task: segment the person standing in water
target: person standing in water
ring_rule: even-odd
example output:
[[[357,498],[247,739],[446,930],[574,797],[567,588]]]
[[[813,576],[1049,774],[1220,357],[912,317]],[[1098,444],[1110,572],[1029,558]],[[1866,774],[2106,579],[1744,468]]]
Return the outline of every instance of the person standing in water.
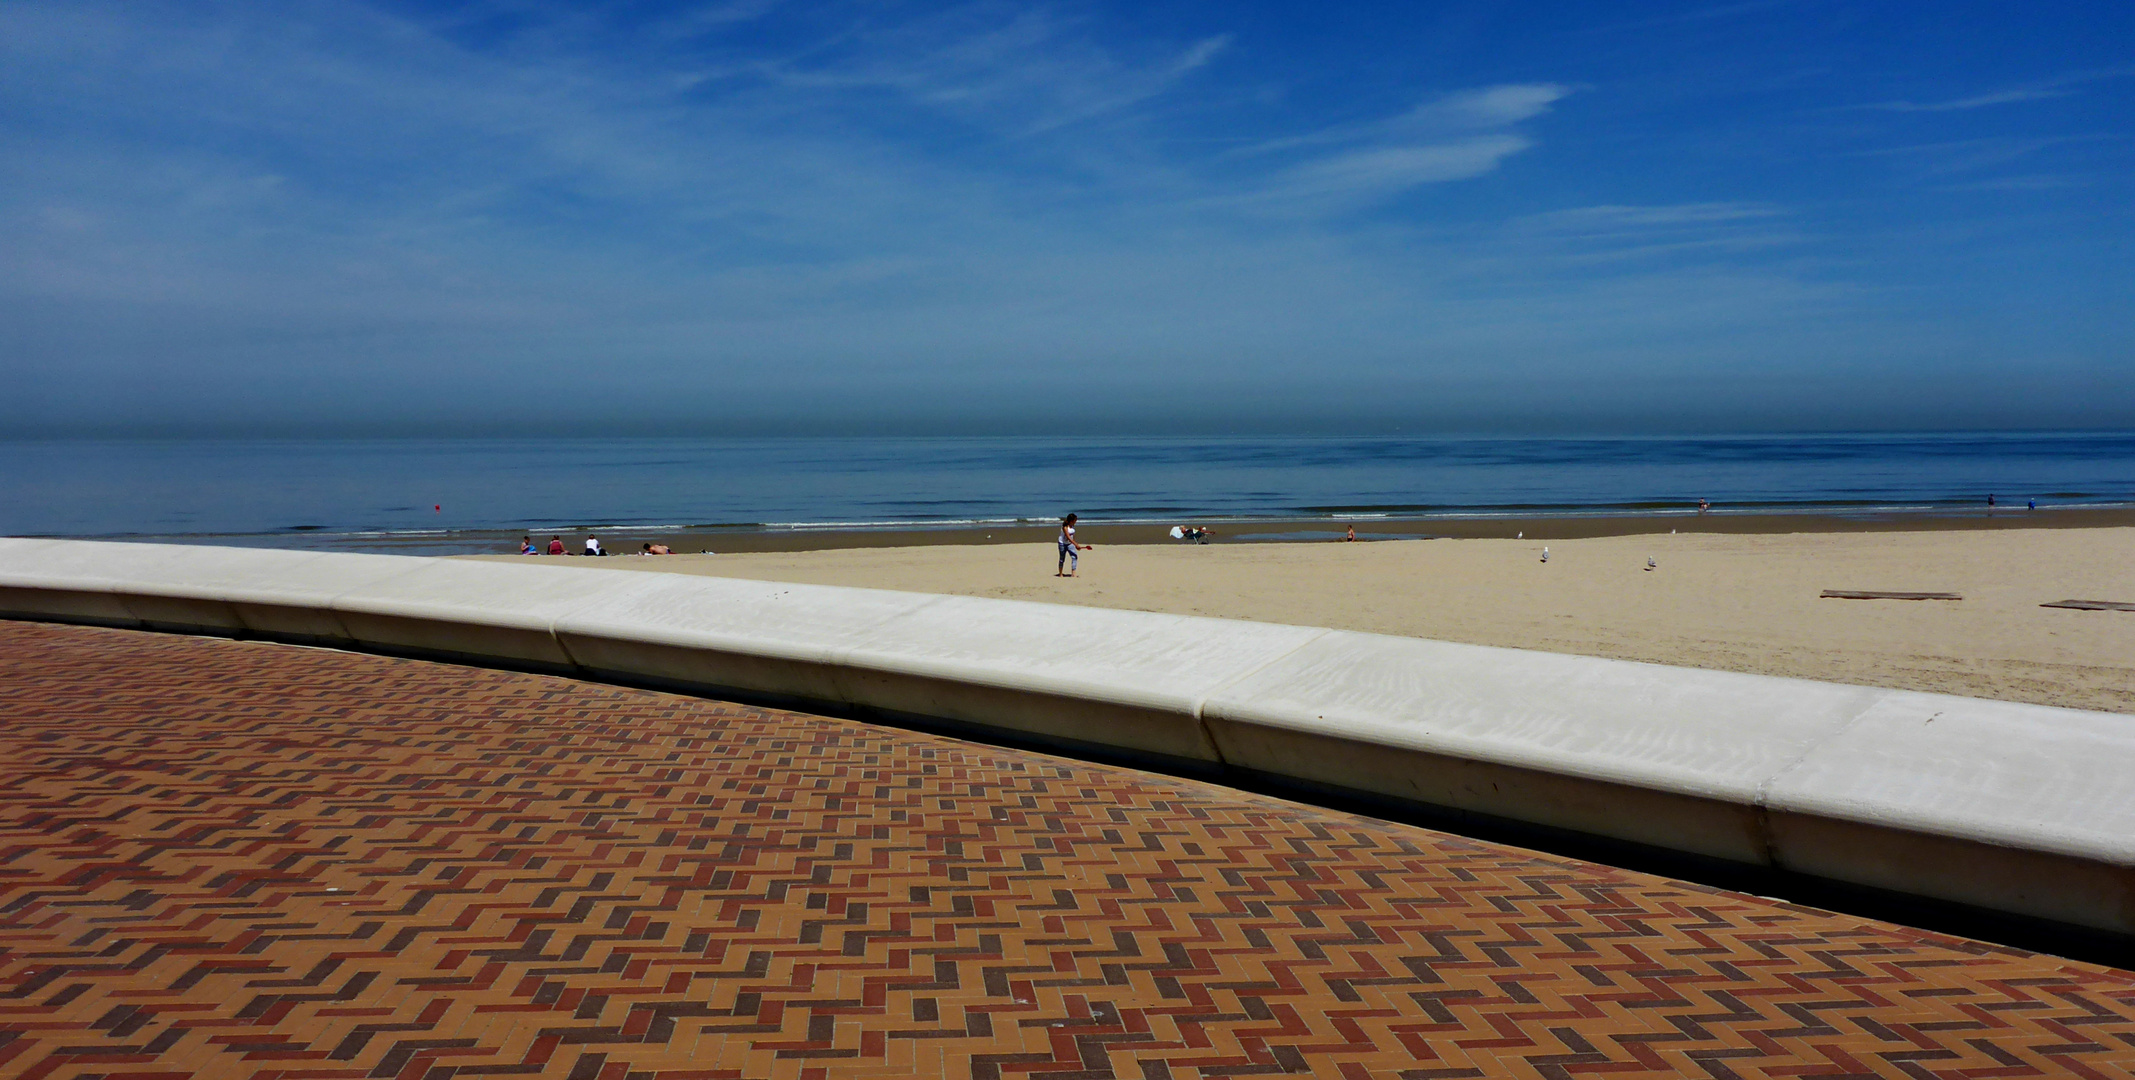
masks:
[[[1062,519],[1061,531],[1057,541],[1059,560],[1056,576],[1075,576],[1079,563],[1078,550],[1091,550],[1091,546],[1078,544],[1075,535],[1075,525],[1078,519],[1076,514],[1071,513]]]

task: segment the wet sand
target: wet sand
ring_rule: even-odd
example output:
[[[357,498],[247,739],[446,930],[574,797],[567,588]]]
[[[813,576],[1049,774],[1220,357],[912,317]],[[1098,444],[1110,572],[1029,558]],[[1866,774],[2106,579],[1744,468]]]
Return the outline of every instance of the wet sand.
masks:
[[[1734,535],[1841,532],[1920,532],[2135,527],[2135,508],[2064,508],[2027,512],[2020,508],[1929,513],[1759,514],[1724,512],[1701,515],[1689,512],[1585,516],[1528,514],[1412,519],[1300,518],[1178,522],[1209,526],[1218,544],[1336,540],[1352,525],[1361,538],[1524,538],[1550,540],[1630,535],[1681,533]],[[543,546],[551,535],[560,535],[571,552],[579,551],[588,532],[598,534],[607,550],[620,554],[638,551],[644,542],[661,543],[678,552],[755,553],[881,547],[968,546],[1050,542],[1058,526],[1051,523],[978,527],[841,529],[709,528],[654,530],[596,526],[538,532],[533,538]],[[1079,531],[1090,543],[1109,545],[1169,545],[1168,525],[1085,522]],[[490,544],[498,552],[515,551],[520,532],[460,533],[459,540]],[[428,537],[410,544],[436,544]]]
[[[1313,543],[1115,544],[1100,526],[1083,531],[1096,550],[1083,554],[1080,578],[1055,578],[1051,533],[979,543],[633,558],[546,560],[558,565],[697,574],[979,596],[1269,621],[2135,713],[2135,612],[2050,610],[2041,603],[2071,599],[2135,602],[2135,526],[2042,528],[1988,521],[1881,531],[1735,532],[1742,519],[1707,518],[1711,531],[1639,534]],[[1826,589],[1959,593],[1958,602],[1820,599]]]

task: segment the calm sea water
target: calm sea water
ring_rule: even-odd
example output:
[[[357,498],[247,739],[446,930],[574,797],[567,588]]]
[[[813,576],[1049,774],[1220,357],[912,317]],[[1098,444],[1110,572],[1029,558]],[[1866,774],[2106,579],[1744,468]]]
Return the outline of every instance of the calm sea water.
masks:
[[[0,534],[173,539],[308,547],[467,550],[494,548],[494,539],[456,539],[459,532],[720,526],[778,528],[938,525],[1048,520],[1073,510],[1087,519],[1145,521],[1373,517],[1684,512],[1703,496],[1721,512],[1933,512],[1978,507],[1991,492],[2005,505],[2090,506],[2135,504],[2135,432],[1586,439],[1110,438],[60,441],[0,443],[8,462],[0,481]]]

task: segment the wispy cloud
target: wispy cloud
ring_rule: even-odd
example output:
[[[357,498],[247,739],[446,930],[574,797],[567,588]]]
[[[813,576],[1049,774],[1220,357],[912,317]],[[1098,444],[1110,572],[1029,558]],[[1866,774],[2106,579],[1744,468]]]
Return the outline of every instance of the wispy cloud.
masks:
[[[2075,91],[2062,87],[2026,87],[1986,93],[1936,102],[1891,101],[1872,104],[1862,107],[1881,111],[1907,113],[1957,112],[2003,105],[2045,100],[2070,96]]]
[[[1918,176],[1935,177],[1980,171],[2028,159],[2050,149],[2080,144],[2119,140],[2104,135],[2061,135],[2057,136],[1992,136],[1878,148],[1859,152],[1860,156],[1891,159]]]
[[[1546,212],[1514,219],[1514,227],[1527,231],[1567,236],[1602,237],[1641,236],[1663,231],[1739,226],[1746,223],[1770,221],[1783,215],[1782,209],[1766,204],[1729,202],[1666,205],[1598,205]]]
[[[509,357],[514,386],[564,379],[591,355],[623,357],[689,395],[711,386],[774,386],[781,377],[986,379],[1039,343],[1112,376],[1146,372],[1132,357],[1155,351],[1185,365],[1224,356],[1234,372],[1286,370],[1287,350],[1324,347],[1333,332],[1360,358],[1397,354],[1420,318],[1447,336],[1544,335],[1549,318],[1587,319],[1587,303],[1567,295],[1513,310],[1461,296],[1463,277],[1514,289],[1535,268],[1446,244],[1375,263],[1328,219],[1425,185],[1481,178],[1538,143],[1522,129],[1573,92],[1560,83],[1503,83],[1432,94],[1379,119],[1325,126],[1243,156],[1195,156],[1136,129],[1136,111],[1222,61],[1232,40],[1219,29],[1181,42],[1106,49],[1072,17],[977,6],[884,25],[872,15],[768,49],[737,49],[719,30],[775,9],[728,10],[647,29],[675,51],[628,50],[629,65],[571,47],[597,32],[573,21],[524,27],[501,52],[469,49],[447,33],[326,2],[301,19],[190,20],[175,9],[17,5],[9,17],[51,20],[16,39],[40,41],[44,55],[8,54],[24,95],[79,76],[74,132],[64,139],[0,132],[0,213],[22,226],[0,263],[9,294],[58,310],[160,301],[160,337],[197,380],[218,369],[274,388],[302,373],[316,385],[400,384],[434,370],[481,382],[481,357]],[[970,125],[977,148],[937,151],[928,116]],[[115,69],[81,57],[153,50],[155,69]],[[50,45],[61,29],[78,39],[77,60],[54,61]],[[277,364],[297,342],[312,361]]]
[[[1391,132],[1410,131],[1428,133],[1449,130],[1504,127],[1542,115],[1572,91],[1568,87],[1550,82],[1499,85],[1453,93],[1421,104],[1408,113],[1389,122],[1386,129]]]
[[[1593,205],[1522,216],[1509,222],[1500,240],[1522,246],[1522,254],[1557,266],[1681,256],[1722,257],[1800,244],[1807,240],[1787,209],[1765,203],[1713,202],[1663,205]]]
[[[1651,30],[1742,19],[1746,17],[1761,15],[1774,11],[1805,6],[1803,0],[1742,0],[1742,2],[1706,6],[1655,17],[1611,23],[1595,28],[1591,32],[1617,32],[1631,30]]]
[[[1098,118],[1111,117],[1162,94],[1217,59],[1232,43],[1229,34],[1211,34],[1176,49],[1129,58],[1096,44],[1079,21],[1042,8],[1005,9],[991,3],[955,7],[920,19],[883,25],[865,19],[790,57],[749,62],[723,74],[757,77],[790,89],[826,92],[884,91],[910,102],[1015,134],[1035,134]]]
[[[1573,88],[1555,83],[1521,83],[1496,85],[1447,93],[1432,97],[1403,112],[1391,116],[1334,125],[1305,133],[1265,140],[1230,152],[1239,156],[1265,155],[1304,148],[1348,144],[1390,144],[1424,142],[1485,130],[1505,128],[1547,113],[1555,104],[1573,92]]]
[[[1898,113],[1935,113],[1962,112],[2005,105],[2028,103],[2073,96],[2083,84],[2135,75],[2135,66],[2074,72],[2055,78],[1992,91],[1933,101],[1894,100],[1857,106],[1862,109]]]
[[[2000,193],[2023,192],[2056,192],[2090,186],[2093,181],[2087,177],[2063,174],[2028,174],[2002,177],[1943,186],[1942,190],[1957,192],[1991,192]]]
[[[1374,120],[1336,125],[1298,135],[1281,137],[1229,152],[1232,158],[1288,158],[1288,162],[1257,183],[1249,183],[1231,197],[1242,203],[1309,211],[1343,210],[1423,185],[1475,178],[1495,170],[1508,158],[1536,146],[1535,139],[1510,129],[1546,113],[1572,89],[1554,83],[1521,83],[1474,88],[1435,96],[1399,114]]]
[[[1532,147],[1532,141],[1519,135],[1498,134],[1416,146],[1380,146],[1351,150],[1312,160],[1283,171],[1250,197],[1265,200],[1300,200],[1345,202],[1384,196],[1424,184],[1473,178],[1494,170],[1505,158]]]
[[[1712,102],[1625,102],[1639,91],[1547,49],[1516,67],[1389,61],[1368,91],[1344,67],[1305,93],[1268,25],[1215,5],[1171,17],[1165,34],[1068,5],[729,2],[615,7],[521,0],[436,9],[345,1],[14,0],[0,4],[0,426],[64,399],[84,417],[190,409],[347,412],[419,398],[506,407],[537,401],[561,417],[600,401],[686,419],[842,400],[849,416],[986,395],[1102,408],[1128,385],[1199,401],[1214,386],[1248,386],[1276,411],[1337,381],[1371,403],[1393,382],[1590,370],[1597,358],[1665,366],[1688,357],[1776,356],[1813,340],[1824,355],[1876,355],[1899,335],[1859,331],[1862,288],[1835,272],[1812,184],[1726,164],[1727,148],[1698,140]],[[1888,158],[1945,180],[1995,182],[1997,158],[2036,178],[2067,170],[2037,142],[1923,141]],[[1833,152],[1831,173],[1876,171]]]

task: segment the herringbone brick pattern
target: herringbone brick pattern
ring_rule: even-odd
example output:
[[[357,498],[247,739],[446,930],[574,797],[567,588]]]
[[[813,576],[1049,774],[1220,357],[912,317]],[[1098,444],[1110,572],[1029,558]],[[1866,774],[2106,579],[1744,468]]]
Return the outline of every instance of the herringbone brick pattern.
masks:
[[[2135,981],[2112,972],[1174,780],[834,720],[537,677],[301,649],[89,629],[0,623],[0,1074],[24,1077],[496,1077],[649,1078],[899,1076],[1011,1078],[1615,1076],[2127,1076],[2135,1056]]]

